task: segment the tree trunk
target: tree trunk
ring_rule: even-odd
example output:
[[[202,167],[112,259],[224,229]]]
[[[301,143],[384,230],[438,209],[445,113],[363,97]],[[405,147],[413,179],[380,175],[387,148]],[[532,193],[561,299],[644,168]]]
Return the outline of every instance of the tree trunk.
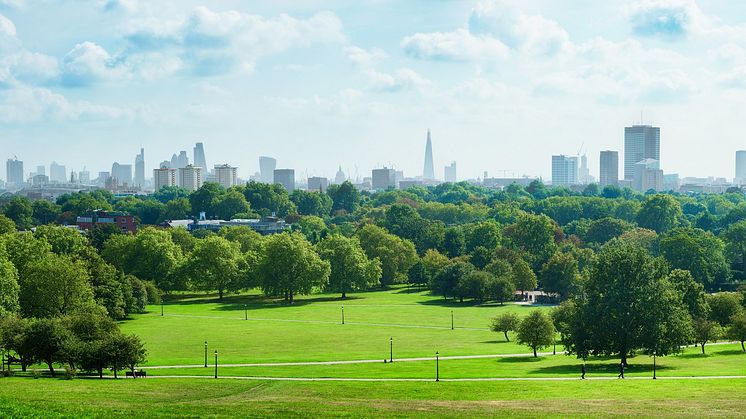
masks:
[[[137,377],[137,375],[135,373],[135,366],[131,366],[130,369],[132,373],[133,379],[136,379]]]
[[[705,343],[703,342],[701,346],[701,350],[703,355],[705,354]]]
[[[508,331],[504,331],[505,338],[507,342],[509,342]]]
[[[346,297],[346,293],[344,290],[342,293],[342,297],[340,298],[345,299]]]
[[[103,368],[98,368],[99,378],[102,379],[103,377]]]
[[[223,299],[224,291],[223,289],[219,289],[218,291],[219,293],[219,299],[221,300]]]
[[[289,300],[290,304],[293,304],[294,298],[293,292],[291,290],[289,293]]]
[[[621,353],[621,363],[626,367],[628,365],[627,362],[627,355],[626,351],[625,351]]]
[[[52,361],[51,360],[47,360],[47,364],[49,368],[51,376],[54,377],[55,377],[55,373]]]
[[[744,340],[741,341],[742,351],[746,352],[746,347],[744,347]]]
[[[533,355],[536,359],[537,356],[537,353],[536,348],[533,348]]]
[[[117,379],[118,377],[117,368],[117,364],[115,360],[114,365],[114,369],[113,367],[114,374],[114,378]]]

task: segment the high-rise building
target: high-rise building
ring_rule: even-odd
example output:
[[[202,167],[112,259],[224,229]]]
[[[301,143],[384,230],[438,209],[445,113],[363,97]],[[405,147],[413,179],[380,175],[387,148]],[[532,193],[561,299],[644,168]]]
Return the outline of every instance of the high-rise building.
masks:
[[[158,169],[154,169],[153,173],[154,177],[154,188],[157,193],[161,188],[169,186],[177,186],[177,169],[166,167],[162,167]]]
[[[196,167],[202,167],[205,174],[208,171],[208,167],[206,161],[203,143],[198,141],[193,149],[194,164],[192,164]]]
[[[36,168],[36,174],[46,175],[46,169],[44,165],[38,165]]]
[[[227,164],[221,165],[214,165],[214,174],[216,182],[226,188],[229,188],[237,185],[238,181],[237,172],[237,167],[233,167]]]
[[[663,189],[664,176],[662,171],[659,166],[659,161],[654,159],[644,159],[644,160],[637,162],[634,167],[633,188],[638,191],[642,192],[646,192],[651,189],[655,191],[662,191]]]
[[[6,179],[9,186],[17,187],[21,186],[24,182],[24,178],[23,161],[21,161],[16,158],[12,159],[8,159],[6,163]]]
[[[187,165],[186,167],[180,168],[178,170],[178,178],[179,186],[189,191],[194,191],[198,189],[202,186],[203,182],[203,168],[191,165]]]
[[[624,180],[633,180],[634,176],[636,163],[646,159],[651,159],[660,161],[660,128],[647,125],[634,125],[630,127],[625,127],[624,136],[625,143],[624,154]]]
[[[746,150],[740,150],[736,152],[736,158],[735,181],[736,184],[741,185],[746,184]]]
[[[269,184],[274,183],[274,172],[276,168],[277,162],[275,158],[264,156],[259,156],[260,174],[260,181]]]
[[[617,151],[606,150],[600,152],[600,186],[603,187],[609,185],[618,185],[619,164]]]
[[[454,162],[453,162],[449,165],[444,167],[444,178],[445,182],[457,183],[457,168],[455,160]]]
[[[431,137],[431,133],[429,128],[427,134],[427,139],[425,153],[424,163],[423,178],[426,180],[434,180],[435,178],[434,170],[433,155]]]
[[[328,187],[328,179],[324,177],[309,177],[307,181],[307,188],[308,192],[325,192]]]
[[[109,172],[98,172],[98,176],[96,180],[96,184],[100,186],[102,186],[106,184],[111,176]]]
[[[295,184],[294,169],[275,169],[273,172],[273,183],[282,185],[286,189],[288,193],[292,193],[295,188]]]
[[[372,169],[371,188],[377,191],[381,191],[396,187],[396,171],[385,167],[381,169]]]
[[[342,171],[341,164],[335,176],[334,183],[337,184],[343,184],[346,179],[345,173]]]
[[[81,170],[83,171],[79,171],[78,176],[79,183],[80,183],[84,185],[89,185],[91,182],[90,176],[90,172],[86,170]]]
[[[144,150],[145,149],[141,148],[140,153],[136,156],[135,161],[135,170],[134,185],[138,187],[143,187],[145,182],[145,159]]]
[[[49,178],[51,183],[67,183],[67,176],[66,167],[55,162],[50,163],[50,174]]]
[[[584,154],[580,156],[580,166],[578,170],[578,179],[579,183],[585,185],[590,184],[595,182],[594,177],[590,173],[588,166],[587,160],[587,156]]]
[[[578,184],[578,158],[573,156],[559,155],[552,155],[552,185],[557,186],[568,186]]]
[[[116,162],[112,165],[111,173],[111,177],[115,179],[117,184],[121,186],[127,185],[128,186],[132,186],[132,165],[128,164],[120,164]]]

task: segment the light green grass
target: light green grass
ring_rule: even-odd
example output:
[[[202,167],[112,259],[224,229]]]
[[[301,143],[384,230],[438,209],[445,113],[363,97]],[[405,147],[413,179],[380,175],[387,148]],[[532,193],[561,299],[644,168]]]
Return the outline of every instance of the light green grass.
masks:
[[[191,379],[99,380],[78,380],[68,381],[46,379],[0,378],[0,416],[6,417],[232,417],[495,417],[743,417],[746,413],[746,380],[657,380],[538,382],[448,382],[406,383],[396,382],[374,383],[346,382],[279,382]]]
[[[527,353],[528,349],[511,342],[504,342],[503,336],[488,330],[491,318],[503,312],[512,311],[524,315],[533,308],[514,304],[477,306],[469,303],[456,303],[422,292],[407,292],[406,287],[393,290],[352,294],[344,301],[337,294],[308,296],[297,299],[293,305],[263,298],[256,294],[226,297],[220,302],[212,295],[186,296],[163,305],[166,316],[160,317],[160,306],[151,306],[147,314],[139,315],[121,324],[123,331],[140,335],[149,350],[148,365],[198,364],[203,363],[204,341],[208,341],[210,357],[216,348],[223,363],[381,359],[389,354],[389,339],[393,337],[398,357],[433,356],[436,351],[457,355],[511,353]],[[248,304],[249,321],[245,321],[243,304]],[[345,324],[341,325],[341,308],[345,306]],[[451,330],[451,310],[454,314],[455,330]]]

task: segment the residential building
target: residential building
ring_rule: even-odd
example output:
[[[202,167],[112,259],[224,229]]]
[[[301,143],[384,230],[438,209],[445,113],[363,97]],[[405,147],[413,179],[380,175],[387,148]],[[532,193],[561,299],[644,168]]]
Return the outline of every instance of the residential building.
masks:
[[[552,186],[568,186],[578,184],[578,158],[573,156],[559,155],[552,155]]]
[[[377,191],[381,191],[396,187],[396,171],[385,167],[381,169],[372,169],[371,188]]]
[[[307,180],[307,190],[310,192],[326,192],[329,183],[327,178],[323,177],[309,177]]]
[[[123,233],[128,233],[135,234],[137,231],[137,227],[133,216],[125,212],[105,211],[94,211],[86,215],[77,217],[76,223],[79,228],[86,231],[91,229],[98,225],[114,225],[120,229]]]
[[[178,178],[179,186],[189,191],[194,191],[198,189],[202,186],[203,182],[203,168],[189,165],[178,169]]]
[[[274,183],[274,172],[276,168],[277,162],[275,158],[264,156],[259,156],[260,174],[260,181],[264,183],[270,184]]]
[[[445,182],[457,183],[457,168],[456,163],[454,160],[452,163],[444,168],[444,178]]]
[[[233,167],[227,164],[223,164],[221,165],[214,165],[214,175],[216,183],[221,185],[226,188],[229,188],[238,185],[237,167]]]
[[[25,180],[24,176],[23,161],[13,158],[15,159],[8,159],[6,163],[6,180],[9,186],[14,187],[18,187],[22,186]]]
[[[157,193],[161,188],[169,186],[177,186],[177,169],[166,167],[162,167],[158,169],[154,169],[153,173],[154,179],[154,189]]]
[[[610,185],[617,186],[619,182],[619,166],[618,151],[605,150],[600,152],[600,186],[603,187]]]
[[[660,128],[647,125],[634,125],[630,127],[625,127],[624,136],[625,143],[624,154],[624,179],[630,180],[634,179],[635,167],[636,163],[646,159],[652,159],[660,162]]]
[[[295,184],[294,169],[275,169],[273,172],[273,183],[282,185],[286,189],[288,193],[292,193],[295,189]]]

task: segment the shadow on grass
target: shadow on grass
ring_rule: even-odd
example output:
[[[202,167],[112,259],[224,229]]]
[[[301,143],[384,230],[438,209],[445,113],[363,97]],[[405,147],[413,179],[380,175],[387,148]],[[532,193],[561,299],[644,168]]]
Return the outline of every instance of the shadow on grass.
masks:
[[[547,359],[546,357],[535,357],[531,356],[509,357],[498,358],[498,362],[503,363],[528,363],[541,362]]]
[[[533,370],[532,373],[540,374],[561,375],[576,375],[580,373],[581,363],[579,360],[576,364],[567,364],[542,367]],[[619,374],[619,362],[612,363],[586,363],[587,374],[597,373],[598,374]],[[652,374],[653,368],[653,364],[638,364],[630,363],[625,369],[625,374],[640,373],[648,373]],[[665,365],[658,364],[656,368],[657,372],[664,371],[670,371],[675,370],[678,368]]]
[[[344,300],[340,296],[320,296],[307,298],[303,297],[297,299],[291,304],[280,298],[269,297],[261,295],[226,295],[221,299],[215,294],[178,294],[164,300],[164,307],[180,305],[218,304],[216,310],[227,311],[236,311],[243,310],[245,304],[247,309],[251,310],[262,309],[268,309],[282,307],[299,307],[315,303],[330,302],[338,302],[342,306],[345,302],[363,299],[365,297],[353,296],[347,296]]]

